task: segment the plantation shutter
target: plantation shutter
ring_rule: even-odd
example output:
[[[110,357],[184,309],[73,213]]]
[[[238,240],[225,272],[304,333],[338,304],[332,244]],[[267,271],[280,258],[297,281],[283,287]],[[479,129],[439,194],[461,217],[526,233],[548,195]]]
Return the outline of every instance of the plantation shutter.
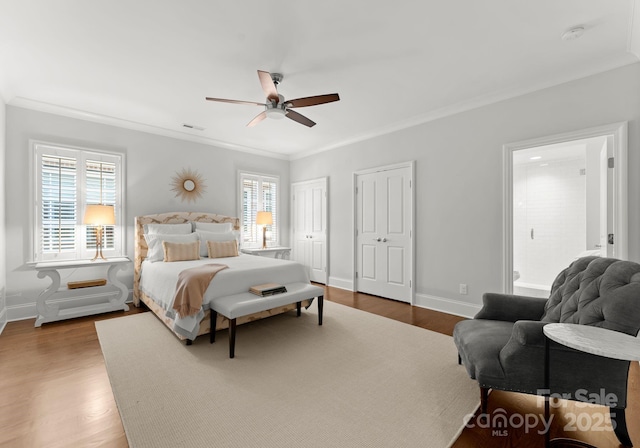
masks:
[[[77,194],[77,159],[44,155],[41,158],[40,174],[41,194],[40,221],[41,219],[40,247],[43,254],[76,252]]]
[[[258,209],[258,198],[259,184],[257,179],[245,177],[242,181],[243,196],[242,219],[242,223],[243,243],[254,243],[258,241],[258,232],[256,223],[256,217]]]
[[[256,174],[246,173],[240,173],[241,195],[241,215],[242,238],[243,245],[249,246],[256,246],[262,244],[262,230],[261,226],[256,225],[256,217],[258,211],[268,211],[272,212],[273,220],[273,225],[267,226],[267,242],[277,246],[278,242],[278,218],[277,214],[278,182],[278,178]]]
[[[272,214],[273,223],[270,227],[271,231],[267,233],[267,243],[277,243],[277,233],[276,229],[278,228],[277,209],[277,182],[273,180],[264,179],[261,184],[262,194],[262,210],[271,212]]]
[[[117,194],[116,183],[116,164],[112,163],[93,160],[86,160],[85,165],[85,176],[86,190],[85,205],[96,204],[116,206],[116,198]],[[115,249],[115,225],[103,226],[103,250]],[[96,245],[96,237],[95,226],[86,226],[86,250],[95,249]]]
[[[33,257],[34,261],[59,261],[91,258],[96,248],[96,229],[92,226],[85,226],[83,222],[86,206],[92,204],[113,205],[116,225],[104,226],[103,239],[103,250],[107,256],[120,256],[124,253],[123,238],[123,171],[124,155],[62,146],[40,142],[32,142],[33,153],[32,166],[35,181],[33,198],[35,206],[32,237]]]

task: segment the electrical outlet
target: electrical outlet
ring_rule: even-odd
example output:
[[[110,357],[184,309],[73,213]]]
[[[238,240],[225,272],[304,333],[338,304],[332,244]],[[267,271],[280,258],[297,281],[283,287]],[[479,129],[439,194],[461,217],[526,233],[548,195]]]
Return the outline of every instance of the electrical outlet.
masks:
[[[467,284],[464,284],[462,282],[459,286],[459,293],[463,295],[467,295],[468,293],[468,289]]]

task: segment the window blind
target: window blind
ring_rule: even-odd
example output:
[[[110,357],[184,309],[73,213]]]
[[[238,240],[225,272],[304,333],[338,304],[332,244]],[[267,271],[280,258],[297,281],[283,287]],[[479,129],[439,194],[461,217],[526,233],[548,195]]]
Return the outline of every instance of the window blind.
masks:
[[[33,141],[32,146],[34,156],[32,160],[35,184],[33,191],[33,200],[35,205],[34,220],[32,227],[33,261],[67,260],[91,258],[95,250],[96,238],[95,227],[85,226],[83,222],[86,206],[90,204],[99,204],[110,205],[114,207],[116,225],[104,227],[103,240],[103,250],[107,256],[119,256],[124,252],[123,243],[123,190],[122,186],[124,155],[63,146]]]
[[[116,186],[116,164],[107,162],[92,160],[86,160],[85,165],[85,205],[94,204],[111,205],[115,207],[117,191]],[[103,226],[103,250],[114,249],[115,243],[115,226]],[[86,226],[86,249],[95,249],[96,245],[96,237],[95,226]],[[118,210],[115,209],[117,215]]]
[[[273,219],[273,224],[267,227],[267,243],[274,245],[278,244],[278,207],[277,203],[278,199],[278,178],[256,174],[246,173],[240,173],[241,196],[241,219],[242,241],[244,245],[251,246],[256,246],[262,244],[262,230],[261,226],[256,225],[256,217],[258,211],[271,211]]]
[[[77,161],[72,158],[57,157],[44,155],[41,159],[41,216],[41,249],[43,253],[49,253],[72,252],[76,250],[77,196]]]

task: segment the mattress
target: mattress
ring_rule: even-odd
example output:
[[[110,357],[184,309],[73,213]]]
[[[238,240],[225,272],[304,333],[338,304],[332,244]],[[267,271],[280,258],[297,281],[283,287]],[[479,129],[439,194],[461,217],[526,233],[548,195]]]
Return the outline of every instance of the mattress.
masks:
[[[242,254],[237,257],[219,258],[202,258],[198,260],[175,262],[150,262],[146,260],[142,263],[140,282],[140,289],[166,311],[167,317],[174,319],[173,331],[193,340],[197,335],[200,322],[204,316],[204,311],[208,309],[211,299],[249,291],[251,286],[266,283],[278,283],[283,284],[297,282],[310,282],[306,269],[299,262]],[[226,264],[228,268],[216,274],[205,293],[202,308],[199,313],[193,316],[181,317],[176,315],[172,308],[178,275],[182,270],[210,263]]]

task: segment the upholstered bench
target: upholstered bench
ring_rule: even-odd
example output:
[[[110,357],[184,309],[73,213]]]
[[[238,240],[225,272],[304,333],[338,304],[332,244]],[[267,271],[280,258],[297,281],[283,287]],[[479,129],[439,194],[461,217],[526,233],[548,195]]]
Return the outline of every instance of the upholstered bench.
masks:
[[[235,353],[236,318],[282,306],[297,303],[297,316],[301,315],[301,301],[318,297],[318,324],[322,326],[323,310],[323,302],[324,288],[306,283],[292,283],[284,285],[288,292],[261,297],[249,292],[212,299],[210,303],[210,316],[211,322],[210,343],[215,343],[216,323],[218,313],[229,319],[229,357],[234,359]]]

